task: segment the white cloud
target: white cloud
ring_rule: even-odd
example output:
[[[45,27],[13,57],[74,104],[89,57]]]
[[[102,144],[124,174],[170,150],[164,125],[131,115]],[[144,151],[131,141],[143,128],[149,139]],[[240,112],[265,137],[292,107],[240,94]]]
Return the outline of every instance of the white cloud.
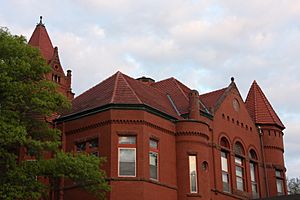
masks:
[[[300,97],[300,62],[299,58],[300,46],[300,1],[288,0],[253,0],[247,3],[234,0],[221,1],[207,0],[203,1],[185,0],[161,1],[106,0],[44,1],[30,0],[18,1],[14,0],[3,3],[0,9],[0,23],[9,26],[12,32],[18,34],[22,33],[29,37],[40,15],[45,16],[44,21],[53,43],[59,47],[60,58],[66,69],[71,68],[73,72],[73,88],[77,95],[119,70],[133,77],[147,75],[157,80],[174,76],[191,88],[198,89],[200,93],[228,86],[230,79],[233,75],[244,98],[252,82],[255,78],[286,125],[286,157],[289,176],[296,176],[300,171],[296,171],[300,158],[292,156],[300,154],[295,141],[299,141],[300,127],[296,125],[300,119],[300,107],[298,101]]]

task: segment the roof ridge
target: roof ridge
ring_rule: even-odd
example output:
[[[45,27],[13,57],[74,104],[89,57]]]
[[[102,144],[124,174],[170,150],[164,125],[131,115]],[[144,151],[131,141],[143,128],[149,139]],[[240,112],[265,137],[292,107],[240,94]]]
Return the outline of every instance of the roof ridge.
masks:
[[[259,87],[259,92],[260,92],[263,98],[263,100],[265,104],[269,114],[273,120],[276,125],[277,123],[277,119],[282,123],[280,119],[277,115],[277,114],[274,110],[270,102],[269,102],[264,94],[260,88]],[[275,115],[277,118],[276,120],[273,115],[274,115],[275,113]]]
[[[254,100],[254,121],[256,122],[258,118],[257,105],[257,95],[255,91],[257,89],[258,85],[255,80],[253,83],[253,91],[254,89],[253,93],[254,97],[253,96]]]
[[[215,90],[205,93],[198,95],[201,96],[210,95],[210,94],[221,91],[221,90],[225,90],[229,87],[225,87],[220,89]]]
[[[176,85],[182,93],[187,100],[189,100],[189,99],[186,95],[182,89],[179,85],[178,83],[179,81],[172,77],[171,76],[171,80],[175,82]]]
[[[129,88],[132,92],[139,102],[140,103],[142,104],[143,103],[135,92],[132,88],[130,84],[128,82],[124,76],[125,75],[120,72],[120,75],[123,75],[119,77],[122,77],[125,82]]]
[[[117,71],[116,76],[115,83],[114,87],[113,92],[110,103],[113,103],[114,101],[114,99],[116,95],[116,91],[118,83],[118,79],[121,72]]]

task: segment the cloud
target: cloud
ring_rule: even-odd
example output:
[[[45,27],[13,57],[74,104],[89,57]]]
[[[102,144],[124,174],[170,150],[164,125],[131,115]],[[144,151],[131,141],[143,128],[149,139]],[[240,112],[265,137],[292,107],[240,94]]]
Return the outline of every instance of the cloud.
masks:
[[[45,1],[30,0],[18,1],[14,0],[3,3],[0,9],[0,24],[8,26],[14,34],[24,34],[29,38],[40,15],[45,16],[44,21],[53,43],[59,47],[60,58],[65,69],[73,69],[73,89],[77,95],[101,81],[119,70],[133,77],[146,75],[158,80],[172,76],[202,93],[225,87],[230,83],[230,77],[233,75],[244,98],[254,78],[261,87],[286,126],[285,137],[286,157],[289,176],[296,176],[300,171],[296,171],[300,158],[296,156],[300,153],[295,142],[298,138],[300,128],[297,124],[300,120],[300,108],[298,101],[300,97],[300,62],[299,58],[300,46],[300,1],[286,0],[253,0],[247,3],[234,0],[221,1],[207,0],[203,1],[183,0],[163,1],[159,0],[147,1],[119,0],[103,1],[105,0]]]

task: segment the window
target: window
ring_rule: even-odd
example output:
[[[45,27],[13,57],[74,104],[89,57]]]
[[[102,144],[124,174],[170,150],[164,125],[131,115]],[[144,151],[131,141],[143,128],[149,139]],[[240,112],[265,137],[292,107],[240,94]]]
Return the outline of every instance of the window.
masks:
[[[237,190],[244,191],[244,166],[243,159],[239,157],[235,157],[235,161],[236,175],[236,184]]]
[[[79,142],[81,143],[77,143],[76,146],[76,151],[78,152],[82,152],[86,151],[86,142]]]
[[[283,177],[282,172],[281,170],[275,170],[276,179],[277,193],[278,196],[283,195],[284,195],[283,181]]]
[[[250,176],[251,184],[252,198],[256,199],[259,198],[258,188],[258,184],[257,165],[257,157],[256,153],[252,148],[249,152],[250,162]]]
[[[197,169],[196,171],[197,167],[196,162],[197,160],[195,155],[189,155],[189,168],[190,184],[190,192],[193,193],[197,193]]]
[[[78,152],[86,152],[88,154],[96,156],[99,156],[98,148],[98,144],[99,142],[98,138],[92,138],[94,139],[85,140],[87,141],[77,142],[75,145],[75,151]]]
[[[90,149],[95,148],[99,147],[98,146],[98,138],[96,138],[89,141],[89,147]]]
[[[251,183],[252,197],[256,199],[257,198],[259,198],[258,191],[257,179],[256,176],[257,178],[256,173],[256,164],[254,162],[250,162],[250,173]]]
[[[60,76],[52,74],[52,80],[55,82],[60,83]]]
[[[97,156],[98,158],[99,154],[98,149],[99,142],[98,138],[95,138],[93,139],[87,141],[88,146],[87,144],[88,148],[88,153],[91,155]]]
[[[230,193],[230,174],[229,157],[230,153],[229,152],[229,148],[230,148],[228,140],[224,137],[223,137],[220,142],[221,148],[222,148],[221,153],[221,166],[222,172],[221,176],[223,185],[223,191],[226,192]]]
[[[221,161],[222,175],[223,191],[226,192],[230,192],[230,188],[229,175],[228,156],[228,153],[224,151],[222,151],[221,154]]]
[[[150,151],[149,154],[149,162],[150,174],[150,178],[156,180],[158,180],[158,141],[154,140],[155,139],[150,139],[149,144]]]
[[[245,180],[244,173],[244,160],[242,156],[244,156],[244,152],[245,152],[243,147],[241,143],[240,142],[236,142],[234,147],[234,151],[236,155],[235,158],[235,162],[236,186],[237,190],[242,191],[244,191]]]
[[[118,174],[119,176],[130,177],[135,177],[136,175],[136,137],[134,136],[120,136],[119,139],[119,146],[118,151],[119,159],[118,170]]]

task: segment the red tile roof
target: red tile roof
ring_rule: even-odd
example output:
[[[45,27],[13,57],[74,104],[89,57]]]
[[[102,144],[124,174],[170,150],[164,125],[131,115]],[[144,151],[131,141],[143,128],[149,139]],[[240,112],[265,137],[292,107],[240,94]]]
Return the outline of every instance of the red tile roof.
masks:
[[[246,99],[246,103],[245,103],[250,115],[253,119],[254,122],[260,124],[274,124],[284,129],[285,128],[283,124],[272,107],[268,100],[261,89],[258,84],[254,81],[251,86]]]
[[[107,79],[85,92],[77,97],[73,101],[73,107],[71,113],[75,113],[91,109],[109,104],[142,104],[147,105],[158,110],[176,118],[182,118],[176,112],[167,96],[164,93],[157,89],[125,75],[120,72],[118,72],[113,75]]]
[[[167,94],[170,95],[170,96],[173,101],[175,106],[181,115],[189,112],[189,102],[188,93],[189,93],[191,89],[184,85],[174,78],[172,77],[152,84],[151,86],[156,88],[162,91],[167,95]]]
[[[72,103],[73,103],[72,111],[66,115],[74,114],[85,111],[109,104],[141,104],[149,106],[162,112],[178,119],[182,119],[181,115],[189,113],[189,103],[188,94],[192,90],[174,78],[169,78],[155,83],[147,84],[132,78],[120,72],[118,72],[85,92],[74,99]],[[200,99],[204,105],[199,106],[204,111],[206,111],[205,105],[214,106],[226,89],[222,89],[216,91],[201,95]]]
[[[47,61],[51,60],[53,56],[54,50],[52,43],[45,27],[44,24],[40,23],[38,23],[28,43],[29,44],[34,47],[36,47],[40,49],[41,53],[43,56]]]
[[[200,99],[209,110],[210,110],[215,107],[217,102],[221,97],[223,95],[227,88],[223,88],[223,89],[216,90],[208,93],[203,94],[199,96]]]

